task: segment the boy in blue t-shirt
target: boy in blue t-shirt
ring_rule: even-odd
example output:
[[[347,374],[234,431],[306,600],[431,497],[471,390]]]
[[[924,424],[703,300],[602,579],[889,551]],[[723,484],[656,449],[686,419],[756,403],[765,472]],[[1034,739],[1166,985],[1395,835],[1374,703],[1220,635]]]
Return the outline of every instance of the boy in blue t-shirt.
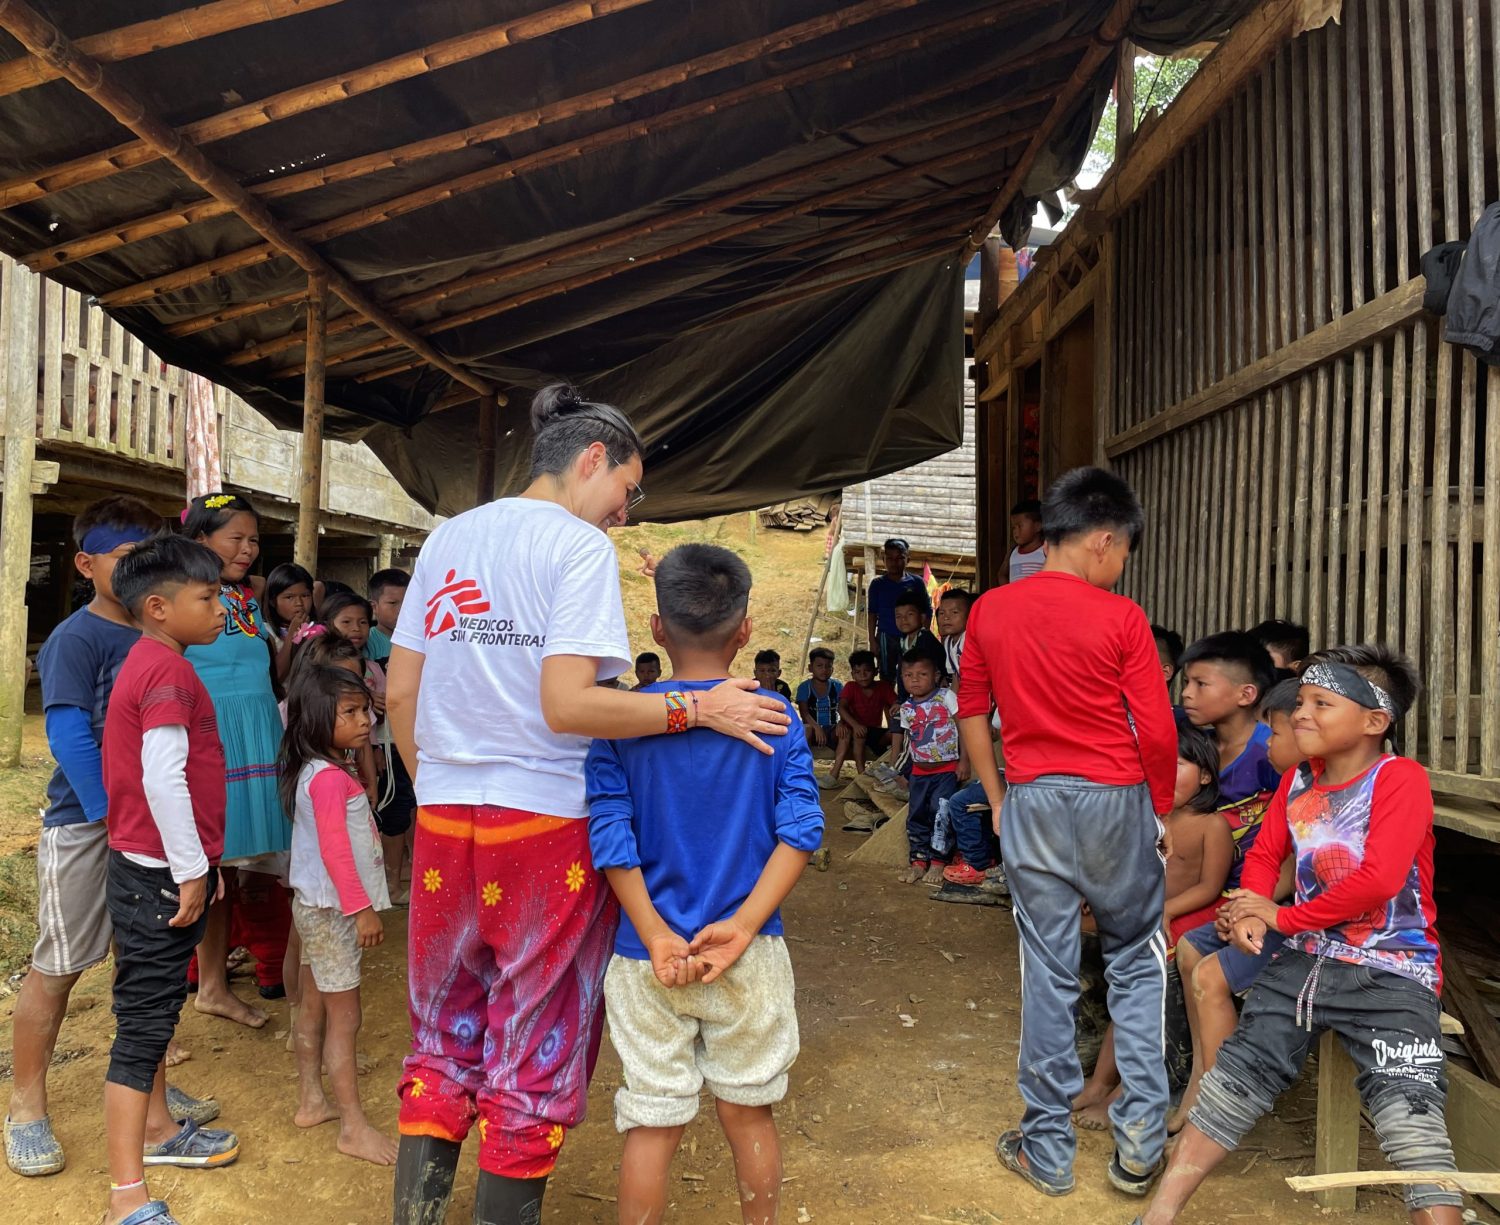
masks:
[[[163,517],[135,497],[116,496],[89,504],[74,521],[75,568],[94,588],[93,599],[52,630],[38,657],[46,733],[57,766],[49,783],[38,852],[38,939],[14,1009],[12,1090],[4,1127],[7,1164],[22,1176],[50,1175],[63,1169],[66,1158],[49,1120],[46,1077],[73,986],[83,972],[109,956],[112,928],[104,897],[109,848],[105,823],[107,804],[100,749],[106,712],[117,673],[141,630],[113,593],[111,579],[116,563],[139,543],[163,531]],[[217,1106],[171,1090],[172,1113],[204,1123],[219,1113]],[[154,1117],[152,1131],[167,1130],[173,1122]]]
[[[808,748],[835,748],[835,757],[829,773],[822,785],[832,786],[837,784],[851,745],[850,729],[840,720],[839,713],[842,685],[831,677],[835,656],[829,648],[817,647],[809,653],[810,679],[802,681],[796,692],[795,702],[803,723]]]
[[[775,739],[769,756],[735,739],[697,728],[677,734],[593,743],[586,765],[592,856],[621,903],[624,914],[605,981],[606,1015],[627,1082],[615,1097],[616,1127],[626,1134],[617,1201],[621,1219],[659,1221],[667,1206],[669,1167],[685,1127],[697,1114],[699,1089],[707,1083],[732,1150],[745,1219],[776,1220],[783,1168],[771,1105],[783,1098],[798,1045],[793,979],[778,909],[822,839],[823,819],[807,741],[792,735]],[[679,710],[723,680],[752,629],[746,613],[752,576],[739,556],[715,545],[679,545],[656,565],[658,613],[652,616],[652,636],[669,653],[673,680],[647,687]],[[704,820],[704,797],[712,797],[713,820]]]
[[[1260,822],[1282,777],[1267,758],[1272,729],[1258,718],[1261,705],[1276,679],[1270,654],[1250,633],[1225,632],[1207,636],[1193,643],[1182,656],[1182,708],[1194,726],[1212,729],[1218,747],[1220,766],[1219,782],[1223,806],[1220,811],[1228,823],[1235,843],[1235,854],[1226,890],[1238,888],[1241,868],[1259,830]]]

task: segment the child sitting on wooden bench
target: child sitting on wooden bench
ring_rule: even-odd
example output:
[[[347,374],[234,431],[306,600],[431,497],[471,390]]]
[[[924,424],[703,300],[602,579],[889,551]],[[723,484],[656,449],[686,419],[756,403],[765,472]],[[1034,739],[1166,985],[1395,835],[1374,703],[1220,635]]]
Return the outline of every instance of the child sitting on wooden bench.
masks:
[[[1417,762],[1384,751],[1384,742],[1414,702],[1420,684],[1412,663],[1381,645],[1334,648],[1311,656],[1302,674],[1292,733],[1308,760],[1284,777],[1220,923],[1240,951],[1257,954],[1272,931],[1287,937],[1286,947],[1259,976],[1248,997],[1239,1025],[1200,1084],[1200,1093],[1143,1225],[1169,1225],[1205,1179],[1295,1080],[1318,1033],[1332,1029],[1359,1070],[1358,1091],[1388,1160],[1399,1170],[1441,1172],[1456,1169],[1444,1117],[1447,1088],[1440,1038],[1441,965],[1433,890],[1433,802],[1427,773]],[[1421,1225],[1459,1225],[1462,1196],[1434,1184],[1410,1184],[1405,1191],[1410,1220]],[[1296,860],[1294,904],[1281,907],[1270,899],[1289,850]]]

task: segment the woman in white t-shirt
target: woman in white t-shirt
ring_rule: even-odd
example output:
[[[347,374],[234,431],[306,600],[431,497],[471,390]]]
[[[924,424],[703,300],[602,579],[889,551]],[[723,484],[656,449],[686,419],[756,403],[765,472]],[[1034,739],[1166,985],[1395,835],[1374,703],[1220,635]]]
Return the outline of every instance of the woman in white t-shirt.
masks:
[[[409,978],[414,1042],[402,1075],[395,1222],[440,1219],[462,1141],[477,1119],[480,1138],[476,1221],[532,1220],[565,1136],[584,1116],[587,1086],[602,1034],[602,986],[618,916],[617,903],[590,858],[582,765],[592,737],[629,738],[706,727],[765,747],[756,734],[784,734],[789,720],[780,699],[757,696],[753,680],[728,681],[707,692],[632,693],[597,684],[630,668],[616,554],[604,531],[623,524],[642,495],[642,441],[628,419],[615,407],[583,400],[568,386],[539,391],[532,405],[532,481],[524,493],[475,508],[438,526],[421,550],[392,640],[386,710],[396,746],[413,770],[418,805],[409,924]]]

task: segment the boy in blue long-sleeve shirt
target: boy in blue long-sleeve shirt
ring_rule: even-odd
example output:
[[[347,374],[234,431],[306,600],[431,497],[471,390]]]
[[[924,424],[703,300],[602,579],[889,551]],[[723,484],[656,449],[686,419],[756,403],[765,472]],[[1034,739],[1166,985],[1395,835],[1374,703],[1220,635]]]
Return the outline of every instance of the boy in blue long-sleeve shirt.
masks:
[[[771,755],[702,729],[689,730],[684,716],[681,735],[594,742],[586,767],[594,865],[605,872],[624,912],[605,983],[606,1015],[627,1082],[615,1098],[616,1127],[626,1135],[618,1198],[620,1220],[654,1224],[666,1213],[669,1166],[685,1127],[697,1114],[699,1089],[708,1084],[733,1153],[744,1220],[774,1222],[783,1172],[771,1105],[785,1097],[788,1071],[799,1050],[792,969],[783,939],[779,908],[822,838],[823,819],[810,751],[803,736],[777,738]],[[747,612],[751,575],[738,555],[717,546],[684,544],[660,560],[655,575],[659,612],[652,617],[652,634],[672,660],[672,680],[645,687],[668,695],[669,708],[688,710],[698,693],[720,682],[752,632]]]
[[[90,504],[74,519],[75,568],[93,587],[93,598],[54,628],[38,656],[46,734],[57,767],[49,783],[37,854],[38,892],[38,939],[14,1009],[12,1089],[4,1126],[7,1165],[18,1175],[33,1177],[57,1173],[66,1159],[48,1116],[47,1074],[73,987],[82,973],[109,955],[112,929],[104,898],[108,845],[105,823],[107,804],[100,746],[105,716],[117,673],[142,631],[114,594],[111,580],[116,563],[137,545],[162,531],[162,517],[143,501],[117,495]],[[174,1115],[206,1122],[218,1112],[212,1101],[197,1101],[173,1089],[166,1099],[152,1098],[152,1129],[157,1134],[175,1130]]]

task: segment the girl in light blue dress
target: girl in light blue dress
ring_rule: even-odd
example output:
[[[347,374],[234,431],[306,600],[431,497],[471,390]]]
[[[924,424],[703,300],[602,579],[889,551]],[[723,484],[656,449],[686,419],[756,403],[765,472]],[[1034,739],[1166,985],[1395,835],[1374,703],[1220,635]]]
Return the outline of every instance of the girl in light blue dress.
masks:
[[[227,803],[225,847],[223,857],[226,902],[240,891],[235,869],[284,876],[292,828],[278,797],[276,761],[283,730],[271,676],[275,642],[247,573],[259,556],[259,520],[250,502],[235,495],[217,493],[194,499],[183,517],[183,534],[210,547],[223,561],[220,598],[226,609],[225,629],[212,645],[189,647],[186,654],[213,700],[226,760]],[[231,906],[222,902],[210,909],[208,927],[200,949],[197,1009],[257,1028],[265,1023],[267,1014],[240,1001],[229,989],[226,964]],[[259,937],[253,950],[268,973],[260,977],[264,995],[277,993],[267,976],[279,985],[289,917],[279,883],[257,879],[247,892],[260,899],[266,914],[242,914],[243,928]]]

